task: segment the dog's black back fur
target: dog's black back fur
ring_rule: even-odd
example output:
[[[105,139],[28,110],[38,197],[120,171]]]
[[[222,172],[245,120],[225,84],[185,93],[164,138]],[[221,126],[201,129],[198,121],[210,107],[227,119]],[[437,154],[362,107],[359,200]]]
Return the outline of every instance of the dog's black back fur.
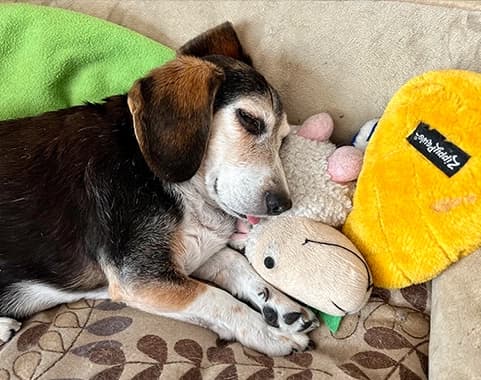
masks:
[[[244,52],[231,25],[226,23],[193,40],[180,49],[179,57],[136,81],[128,94],[110,97],[100,104],[88,104],[24,119],[0,122],[0,316],[23,317],[32,310],[20,311],[10,305],[20,286],[32,284],[51,285],[55,290],[82,291],[108,287],[111,296],[111,279],[126,283],[162,280],[170,284],[185,281],[186,276],[177,268],[178,262],[172,256],[182,250],[181,224],[183,220],[185,200],[173,184],[189,180],[199,168],[207,145],[213,113],[242,96],[264,97],[272,101],[276,113],[283,111],[278,95],[251,65],[250,59]]]
[[[8,287],[21,281],[36,281],[69,289],[91,289],[106,284],[98,263],[100,251],[119,268],[122,260],[128,260],[128,252],[140,254],[135,246],[136,237],[155,239],[159,234],[166,239],[180,221],[182,212],[180,201],[154,175],[145,162],[135,138],[126,96],[115,96],[100,104],[89,104],[36,117],[0,123],[0,172],[2,176],[0,182],[0,305]],[[155,266],[150,257],[148,270],[165,271],[162,252],[157,252]],[[170,219],[161,226],[169,226],[172,230],[157,230],[159,217]]]

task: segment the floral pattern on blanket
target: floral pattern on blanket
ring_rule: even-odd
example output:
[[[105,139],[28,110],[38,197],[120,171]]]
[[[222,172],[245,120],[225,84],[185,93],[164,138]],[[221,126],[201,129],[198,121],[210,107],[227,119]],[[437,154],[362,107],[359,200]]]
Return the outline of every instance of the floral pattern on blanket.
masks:
[[[83,301],[59,307],[39,314],[27,321],[12,341],[0,347],[0,380],[21,379],[186,379],[353,379],[394,379],[408,380],[427,379],[430,293],[427,285],[418,285],[398,291],[376,289],[369,303],[360,313],[345,317],[337,334],[330,334],[324,325],[311,335],[318,346],[315,351],[296,353],[284,358],[271,358],[244,347],[237,343],[221,341],[212,333],[201,328],[143,313],[120,304],[107,301]]]

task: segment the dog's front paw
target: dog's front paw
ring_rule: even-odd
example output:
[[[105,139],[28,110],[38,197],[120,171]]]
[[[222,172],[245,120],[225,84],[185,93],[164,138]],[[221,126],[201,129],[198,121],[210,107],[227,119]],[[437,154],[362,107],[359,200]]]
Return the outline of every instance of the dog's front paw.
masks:
[[[295,352],[302,352],[313,347],[313,343],[305,333],[293,333],[281,330],[281,329],[267,325],[259,315],[259,320],[251,326],[247,326],[239,331],[237,338],[237,340],[246,346],[255,350],[270,356],[281,356],[288,355]]]
[[[9,341],[21,327],[21,323],[17,321],[14,319],[4,317],[0,317],[0,341],[4,342],[5,343]]]
[[[291,333],[307,333],[320,326],[319,321],[313,312],[309,309],[302,306],[274,288],[265,288],[264,292],[268,294],[263,295],[265,301],[262,307],[262,314],[265,320],[269,325]]]
[[[309,349],[313,348],[313,343],[305,333],[290,333],[268,325],[264,340],[260,342],[257,350],[262,352],[270,356],[280,356],[289,355],[296,352],[303,352]]]

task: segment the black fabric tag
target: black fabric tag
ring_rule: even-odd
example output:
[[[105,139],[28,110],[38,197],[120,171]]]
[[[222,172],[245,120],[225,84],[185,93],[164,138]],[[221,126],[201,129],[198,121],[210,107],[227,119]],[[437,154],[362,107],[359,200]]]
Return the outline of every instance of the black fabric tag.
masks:
[[[410,144],[414,147],[438,168],[450,177],[457,173],[466,163],[469,160],[470,156],[460,148],[446,139],[439,131],[422,122],[421,121],[413,132],[407,139]]]

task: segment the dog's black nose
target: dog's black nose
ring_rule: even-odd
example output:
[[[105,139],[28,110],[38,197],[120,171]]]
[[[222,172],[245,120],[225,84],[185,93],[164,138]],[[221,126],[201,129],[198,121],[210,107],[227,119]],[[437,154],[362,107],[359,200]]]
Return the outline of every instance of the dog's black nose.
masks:
[[[267,192],[265,196],[267,211],[268,215],[278,215],[288,210],[292,207],[292,202],[290,198],[286,194],[280,193]]]

